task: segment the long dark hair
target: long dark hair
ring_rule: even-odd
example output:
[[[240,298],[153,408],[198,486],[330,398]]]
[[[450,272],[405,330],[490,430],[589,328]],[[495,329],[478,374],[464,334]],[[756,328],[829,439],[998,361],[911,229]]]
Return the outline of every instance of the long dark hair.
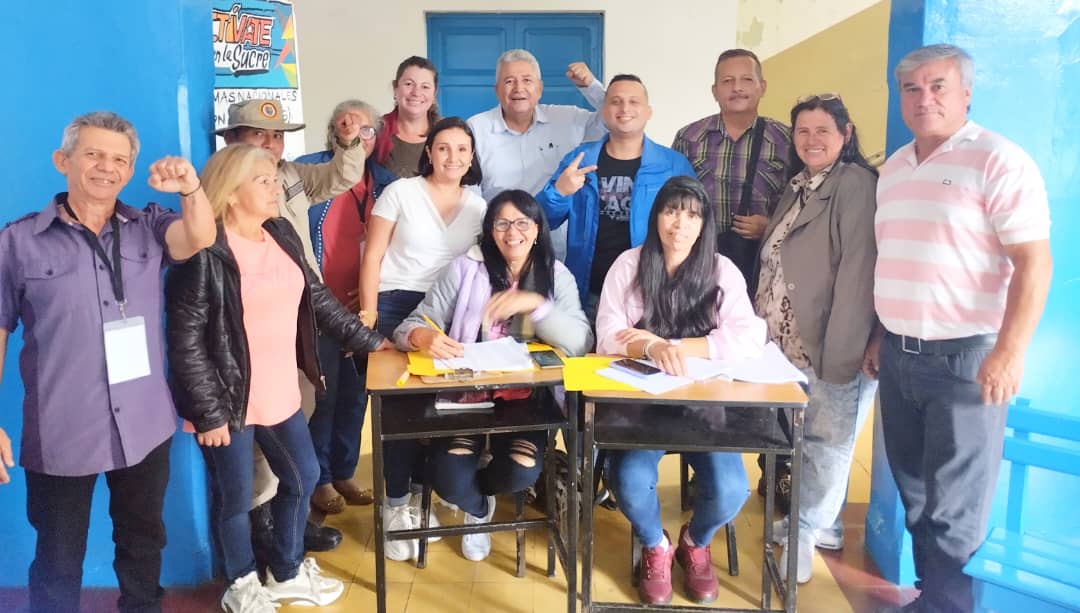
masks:
[[[378,132],[375,148],[373,154],[378,164],[385,164],[388,157],[393,147],[393,136],[397,133],[398,119],[398,109],[395,103],[394,109],[382,116],[384,127]],[[410,56],[401,62],[398,67],[391,87],[396,88],[406,69],[410,67],[415,67],[427,70],[433,73],[433,80],[437,94],[439,76],[436,67],[429,59],[418,56]],[[439,111],[437,101],[433,101],[427,115],[429,126],[435,125],[441,117]]]
[[[420,176],[427,177],[433,174],[434,169],[431,163],[429,151],[433,145],[436,136],[443,131],[456,128],[464,131],[470,139],[473,153],[470,167],[460,180],[461,185],[471,185],[480,184],[482,180],[482,174],[479,159],[476,150],[476,142],[473,132],[465,120],[455,116],[442,118],[433,126],[428,135],[422,152],[418,161],[418,172]]]
[[[715,211],[702,184],[695,179],[679,176],[670,178],[659,190],[650,213],[646,238],[641,248],[636,281],[644,302],[644,312],[636,327],[647,330],[663,338],[678,338],[704,336],[717,325],[717,300],[720,289],[716,280],[716,230]],[[666,270],[663,249],[658,230],[658,217],[669,209],[681,210],[688,209],[701,215],[702,223],[701,231],[685,261],[669,276]]]
[[[878,172],[876,168],[868,162],[862,153],[858,140],[856,126],[851,120],[849,112],[840,97],[835,95],[821,96],[815,95],[800,100],[791,110],[791,126],[794,133],[797,116],[802,112],[820,109],[830,115],[836,124],[837,129],[841,134],[845,134],[847,125],[851,124],[851,138],[847,139],[839,154],[838,161],[860,166],[868,170],[877,176]],[[805,165],[798,156],[795,148],[793,135],[789,159],[789,179],[794,177],[804,169]]]
[[[533,291],[547,297],[551,297],[554,290],[554,268],[555,256],[548,225],[542,209],[533,196],[522,190],[515,189],[500,192],[489,202],[482,226],[480,245],[484,257],[484,261],[491,283],[493,293],[509,289],[511,284],[508,265],[495,243],[493,226],[497,216],[504,206],[513,205],[524,215],[536,223],[538,230],[536,242],[532,248],[528,260],[522,270],[519,287]]]

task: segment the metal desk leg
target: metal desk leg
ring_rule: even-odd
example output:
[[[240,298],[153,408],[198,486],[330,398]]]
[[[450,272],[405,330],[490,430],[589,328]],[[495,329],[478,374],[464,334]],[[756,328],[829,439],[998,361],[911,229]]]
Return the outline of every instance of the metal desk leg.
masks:
[[[791,484],[788,543],[788,557],[786,591],[784,598],[784,610],[790,613],[795,613],[796,609],[797,589],[797,560],[799,523],[798,516],[800,498],[799,494],[801,473],[804,422],[804,409],[795,407],[792,411],[792,429]]]
[[[772,561],[772,528],[774,508],[776,453],[770,452],[765,454],[765,474],[767,487],[763,519],[764,527],[764,550],[762,584],[762,609],[771,609],[771,598],[772,578],[769,567]]]
[[[547,445],[543,460],[544,464],[545,486],[545,510],[551,526],[548,531],[547,540],[547,577],[555,577],[555,564],[556,551],[555,540],[557,536],[557,529],[558,523],[556,515],[555,496],[555,485],[554,464],[551,459],[555,451],[556,443],[556,430],[549,430],[547,434]]]
[[[594,479],[594,449],[595,445],[594,428],[595,403],[587,400],[584,404],[584,424],[583,433],[584,439],[582,447],[583,461],[583,478],[581,503],[583,530],[583,546],[581,588],[582,604],[582,612],[587,613],[591,612],[591,577],[593,562],[594,528],[593,523],[594,498],[593,493],[595,488]]]
[[[567,561],[565,569],[567,580],[567,613],[577,613],[577,581],[578,523],[582,500],[579,494],[578,479],[578,467],[580,460],[578,456],[578,412],[580,408],[580,392],[570,392],[566,394],[568,424],[565,440],[568,458],[567,497],[567,533],[566,537]]]
[[[385,502],[385,488],[383,476],[383,449],[381,415],[381,396],[374,392],[371,396],[372,448],[373,493],[374,500],[373,505],[374,525],[376,590],[377,594],[377,613],[386,613],[387,589],[384,550],[384,539],[382,513]]]

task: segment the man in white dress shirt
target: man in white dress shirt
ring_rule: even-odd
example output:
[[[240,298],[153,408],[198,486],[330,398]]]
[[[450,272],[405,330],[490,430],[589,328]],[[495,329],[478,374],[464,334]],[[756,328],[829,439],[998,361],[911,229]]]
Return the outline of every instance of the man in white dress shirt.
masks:
[[[500,105],[473,116],[467,121],[474,132],[483,178],[481,186],[483,197],[488,200],[505,189],[521,189],[535,195],[542,189],[563,157],[582,142],[600,139],[607,131],[597,112],[570,105],[539,104],[543,89],[539,64],[531,53],[521,48],[503,52],[496,64],[495,92]],[[568,66],[567,76],[594,108],[601,108],[606,89],[584,62],[576,62]],[[551,233],[559,259],[565,257],[565,230]]]

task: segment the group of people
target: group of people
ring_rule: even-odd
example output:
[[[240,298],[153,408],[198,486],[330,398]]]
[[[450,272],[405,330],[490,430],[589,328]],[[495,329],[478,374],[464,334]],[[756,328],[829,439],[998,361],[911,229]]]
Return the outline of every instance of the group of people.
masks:
[[[384,116],[359,99],[339,103],[328,122],[326,151],[282,161],[283,133],[304,126],[287,123],[276,100],[252,100],[231,106],[222,148],[199,173],[184,159],[168,157],[149,166],[151,187],[180,195],[180,214],[152,205],[137,210],[116,199],[133,174],[139,139],[130,123],[107,111],[80,116],[67,127],[53,161],[68,183],[44,208],[0,230],[0,359],[19,321],[25,326],[21,371],[26,392],[21,462],[26,472],[28,517],[39,538],[28,581],[34,611],[77,611],[92,487],[101,472],[110,489],[121,611],[159,610],[163,501],[177,413],[204,453],[212,496],[210,520],[227,585],[221,604],[227,612],[272,611],[282,602],[328,605],[345,587],[303,552],[333,548],[342,536],[319,519],[373,498],[354,482],[365,408],[364,373],[367,353],[394,348],[443,357],[461,356],[465,344],[509,336],[540,339],[572,357],[591,351],[649,359],[667,373],[684,374],[687,358],[750,359],[771,340],[809,378],[799,516],[776,521],[778,537],[798,521],[796,562],[799,583],[810,580],[815,549],[843,547],[842,511],[856,433],[879,390],[887,454],[907,512],[921,595],[903,611],[971,611],[971,585],[961,569],[983,539],[1001,448],[1007,403],[1019,386],[1024,354],[1042,310],[1051,275],[1046,192],[1034,162],[1015,145],[967,119],[974,65],[962,48],[937,44],[912,51],[895,69],[902,113],[915,138],[876,169],[861,153],[856,128],[839,94],[799,98],[786,124],[757,114],[766,84],[757,56],[740,48],[719,55],[711,88],[720,112],[688,124],[667,148],[644,134],[652,112],[646,86],[636,75],[618,74],[604,87],[583,63],[570,64],[566,75],[598,110],[540,104],[543,87],[537,60],[526,50],[507,51],[496,62],[497,107],[466,120],[438,115],[436,67],[420,56],[402,61],[392,84],[395,107]],[[671,601],[673,563],[682,566],[686,597],[708,603],[719,595],[709,547],[716,530],[737,516],[751,489],[739,454],[687,454],[695,473],[694,512],[674,540],[663,528],[656,488],[661,450],[615,452],[605,478],[643,547],[638,595],[650,605]],[[419,528],[419,491],[425,480],[472,525],[491,521],[498,494],[521,491],[537,481],[547,441],[543,435],[521,433],[385,444],[386,529]],[[556,396],[511,388],[492,393],[498,402],[558,403]],[[489,532],[462,537],[462,555],[480,561],[491,553]],[[401,561],[417,556],[417,541],[387,541],[386,557]],[[0,429],[0,483],[13,463],[10,440]]]

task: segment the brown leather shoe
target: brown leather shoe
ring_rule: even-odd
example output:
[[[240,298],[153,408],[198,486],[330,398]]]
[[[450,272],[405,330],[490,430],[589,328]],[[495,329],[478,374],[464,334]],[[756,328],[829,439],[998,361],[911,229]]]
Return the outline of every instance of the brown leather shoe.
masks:
[[[674,550],[668,533],[663,531],[668,543],[668,548],[659,547],[642,547],[641,566],[638,587],[639,597],[644,604],[669,604],[673,595],[671,575],[673,563]]]
[[[346,506],[346,500],[329,484],[317,486],[311,498],[311,505],[317,509],[327,514],[337,514],[343,512]]]
[[[684,584],[687,598],[698,603],[710,603],[716,600],[718,596],[718,581],[712,566],[710,545],[691,547],[685,543],[686,533],[688,529],[688,524],[684,524],[680,531],[679,543],[675,551],[675,557],[685,574]]]
[[[332,485],[334,490],[344,498],[345,502],[349,505],[356,505],[365,506],[374,503],[373,492],[369,489],[363,489],[358,486],[351,480],[345,480],[341,481],[334,481]]]

